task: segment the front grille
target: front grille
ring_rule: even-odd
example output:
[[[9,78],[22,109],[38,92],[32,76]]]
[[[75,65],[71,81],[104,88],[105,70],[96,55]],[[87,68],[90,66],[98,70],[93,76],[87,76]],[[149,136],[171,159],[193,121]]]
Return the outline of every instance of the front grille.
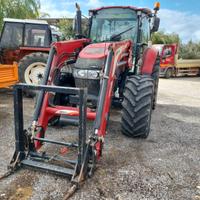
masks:
[[[87,88],[88,90],[88,95],[92,98],[94,99],[98,97],[100,88],[100,80],[93,80],[89,79],[75,78],[75,83],[76,87],[81,88]]]

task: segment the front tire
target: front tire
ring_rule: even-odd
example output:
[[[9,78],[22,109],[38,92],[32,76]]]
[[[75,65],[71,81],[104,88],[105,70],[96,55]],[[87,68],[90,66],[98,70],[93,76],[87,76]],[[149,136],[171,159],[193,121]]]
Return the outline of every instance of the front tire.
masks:
[[[149,134],[150,130],[151,117],[153,101],[154,91],[154,81],[151,76],[145,75],[139,75],[135,76],[130,76],[127,81],[125,86],[124,99],[122,104],[122,108],[121,129],[123,134],[130,137],[134,137],[147,138]]]
[[[173,73],[172,69],[170,68],[166,70],[168,71],[165,72],[165,77],[166,79],[170,79],[172,77]]]

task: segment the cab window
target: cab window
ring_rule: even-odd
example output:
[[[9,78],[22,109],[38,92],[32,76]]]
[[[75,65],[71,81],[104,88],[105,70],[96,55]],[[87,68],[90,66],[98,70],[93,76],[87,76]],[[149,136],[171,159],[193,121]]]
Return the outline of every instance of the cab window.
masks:
[[[1,48],[16,48],[22,46],[23,39],[23,24],[19,23],[6,22],[4,26],[1,39],[1,43],[0,44]]]
[[[25,46],[38,47],[48,47],[50,46],[50,42],[49,31],[48,26],[46,26],[38,24],[26,24],[25,27]]]
[[[147,44],[150,39],[150,29],[149,18],[144,15],[143,17],[142,15],[142,24],[141,31],[142,31],[141,36],[142,38],[141,37],[142,43],[146,43]]]
[[[90,34],[90,38],[91,38],[93,42],[99,42],[110,41],[111,37],[114,35],[120,34],[121,38],[120,40],[130,39],[134,41],[136,39],[135,36],[137,21],[137,16],[136,12],[131,9],[115,8],[109,8],[111,9],[106,9],[100,10],[95,14],[92,17],[92,24]]]

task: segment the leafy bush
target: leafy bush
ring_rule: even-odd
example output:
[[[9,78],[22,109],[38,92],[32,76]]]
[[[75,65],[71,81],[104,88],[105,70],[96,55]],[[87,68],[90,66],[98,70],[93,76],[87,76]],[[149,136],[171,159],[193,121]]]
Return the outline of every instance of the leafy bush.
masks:
[[[0,0],[0,30],[1,30],[3,23],[3,18],[7,17],[7,18],[28,19],[33,19],[39,17],[40,1],[38,0]]]
[[[183,44],[180,39],[179,35],[175,33],[169,34],[167,34],[163,32],[157,32],[152,35],[152,40],[153,44],[172,44],[174,43],[179,44],[179,58],[188,59],[200,59],[200,43],[195,42],[191,41],[190,40],[187,44]]]

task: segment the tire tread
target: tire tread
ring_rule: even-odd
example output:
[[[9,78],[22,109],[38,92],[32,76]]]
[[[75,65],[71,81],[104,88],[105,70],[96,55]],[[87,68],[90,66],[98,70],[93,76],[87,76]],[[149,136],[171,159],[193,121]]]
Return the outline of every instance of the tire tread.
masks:
[[[124,95],[124,100],[122,104],[122,112],[121,129],[123,134],[130,137],[137,137],[146,138],[149,134],[150,129],[151,113],[153,100],[154,88],[153,80],[151,76],[145,75],[139,75],[135,76],[130,76],[126,83]]]

